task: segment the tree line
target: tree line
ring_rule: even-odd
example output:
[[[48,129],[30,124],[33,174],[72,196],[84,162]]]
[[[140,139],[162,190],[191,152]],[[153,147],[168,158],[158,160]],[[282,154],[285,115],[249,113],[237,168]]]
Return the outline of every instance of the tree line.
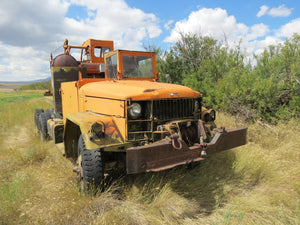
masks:
[[[281,120],[287,120],[300,117],[300,35],[296,34],[277,45],[269,45],[260,55],[253,55],[250,60],[245,54],[238,43],[235,47],[231,47],[210,37],[189,34],[187,35],[182,35],[179,41],[167,51],[163,52],[158,48],[149,46],[148,50],[156,51],[158,71],[161,72],[160,81],[186,85],[202,93],[204,97],[204,105],[241,116],[246,120],[254,120],[258,119],[273,123],[276,123]],[[167,78],[164,76],[168,74]]]

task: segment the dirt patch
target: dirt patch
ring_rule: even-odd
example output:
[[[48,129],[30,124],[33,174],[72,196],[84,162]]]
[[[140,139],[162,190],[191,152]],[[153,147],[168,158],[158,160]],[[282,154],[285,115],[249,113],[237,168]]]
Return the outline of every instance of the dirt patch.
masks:
[[[30,141],[30,137],[28,134],[33,132],[31,130],[30,132],[28,126],[22,126],[17,130],[19,131],[11,131],[6,135],[10,138],[5,138],[3,141],[3,146],[15,149],[15,148],[20,149],[20,150],[25,148],[26,144]]]

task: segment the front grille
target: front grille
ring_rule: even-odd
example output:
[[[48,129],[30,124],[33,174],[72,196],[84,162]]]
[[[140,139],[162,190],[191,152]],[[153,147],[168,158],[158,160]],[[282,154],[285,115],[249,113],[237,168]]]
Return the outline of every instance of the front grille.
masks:
[[[153,103],[153,117],[158,119],[159,120],[167,120],[180,119],[193,117],[194,113],[195,106],[194,99],[167,99],[163,100],[154,100]]]
[[[137,101],[142,107],[142,116],[135,120],[129,118],[127,124],[128,140],[132,141],[143,140],[147,139],[150,141],[155,141],[162,138],[160,133],[154,133],[154,131],[157,131],[157,126],[165,123],[169,121],[176,120],[191,119],[195,118],[195,101],[198,101],[200,108],[201,106],[201,98],[193,98],[191,99],[165,99],[145,101]]]

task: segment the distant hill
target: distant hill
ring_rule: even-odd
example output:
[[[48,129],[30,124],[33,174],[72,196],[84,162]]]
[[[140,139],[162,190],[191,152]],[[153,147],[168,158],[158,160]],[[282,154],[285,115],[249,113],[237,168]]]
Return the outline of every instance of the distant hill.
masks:
[[[0,83],[5,84],[32,84],[34,83],[47,81],[51,80],[51,77],[46,77],[48,78],[35,80],[29,81],[0,81]]]

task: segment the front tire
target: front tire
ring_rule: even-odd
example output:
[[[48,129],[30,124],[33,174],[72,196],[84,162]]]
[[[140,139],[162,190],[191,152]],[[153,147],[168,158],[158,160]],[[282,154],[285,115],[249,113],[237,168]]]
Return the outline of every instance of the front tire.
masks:
[[[82,135],[80,135],[78,142],[78,157],[77,161],[78,167],[77,174],[79,181],[79,183],[81,190],[85,192],[90,191],[91,187],[93,186],[96,188],[100,186],[103,182],[104,176],[104,165],[102,155],[102,153],[100,149],[91,150],[87,150]]]

